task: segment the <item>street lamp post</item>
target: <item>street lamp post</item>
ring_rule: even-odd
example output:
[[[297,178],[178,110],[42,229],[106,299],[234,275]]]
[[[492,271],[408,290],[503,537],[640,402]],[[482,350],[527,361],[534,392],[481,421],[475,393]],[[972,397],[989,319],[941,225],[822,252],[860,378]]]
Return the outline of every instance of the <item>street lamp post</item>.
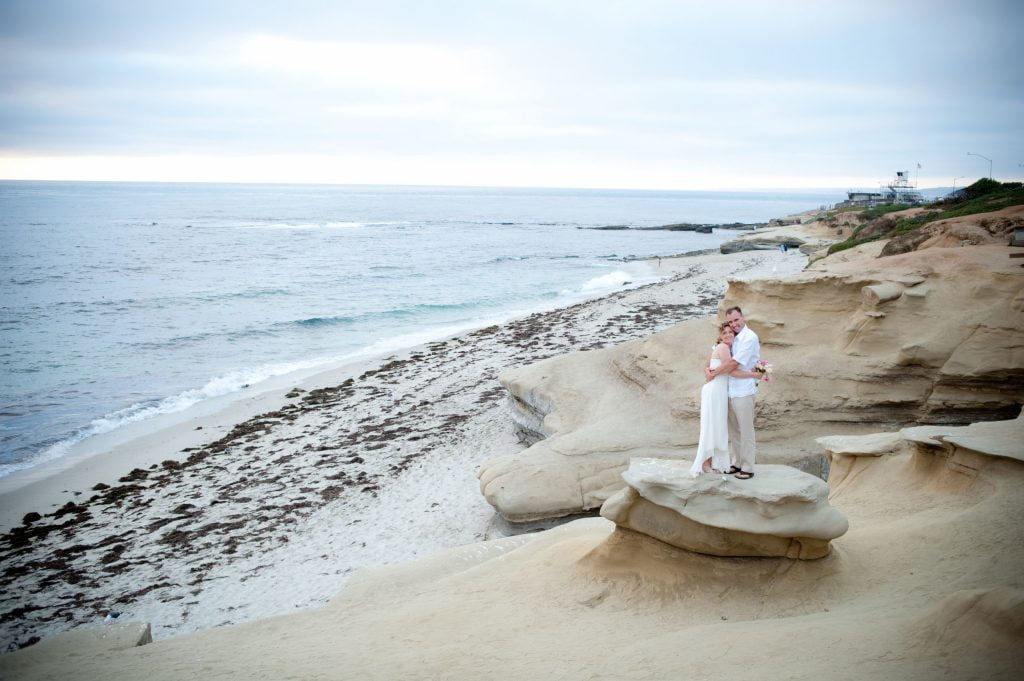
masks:
[[[958,177],[954,177],[953,182],[953,193],[955,193],[956,189],[956,183],[958,179],[962,179],[967,176],[962,176]]]
[[[989,162],[990,170],[989,175],[989,179],[992,179],[992,159],[989,158],[983,155],[971,152],[967,152],[967,155],[972,155],[977,156],[986,160]]]

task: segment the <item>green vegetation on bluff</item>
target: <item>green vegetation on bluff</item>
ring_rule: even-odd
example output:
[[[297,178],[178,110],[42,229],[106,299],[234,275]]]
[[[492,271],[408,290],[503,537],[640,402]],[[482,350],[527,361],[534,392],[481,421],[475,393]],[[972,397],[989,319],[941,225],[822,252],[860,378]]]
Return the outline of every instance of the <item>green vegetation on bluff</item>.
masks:
[[[911,208],[903,204],[883,205],[863,211],[857,216],[862,222],[854,228],[853,233],[844,241],[829,247],[829,254],[842,251],[864,243],[905,235],[915,231],[927,224],[940,220],[974,214],[997,211],[1009,206],[1024,204],[1024,186],[1019,182],[1002,183],[984,178],[967,187],[929,205],[926,211],[911,217],[890,216],[889,214]]]

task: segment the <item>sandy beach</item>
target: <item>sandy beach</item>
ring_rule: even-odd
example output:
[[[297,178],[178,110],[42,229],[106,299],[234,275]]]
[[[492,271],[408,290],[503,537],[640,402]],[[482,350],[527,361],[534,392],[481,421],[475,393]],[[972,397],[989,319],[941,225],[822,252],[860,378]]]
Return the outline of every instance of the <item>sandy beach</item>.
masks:
[[[11,477],[0,486],[0,516],[7,528],[2,595],[3,646],[7,649],[115,614],[123,620],[150,622],[156,640],[196,630],[290,613],[325,604],[356,570],[392,564],[516,531],[499,519],[481,495],[475,472],[483,461],[521,449],[496,376],[500,371],[571,351],[600,348],[640,338],[687,319],[715,313],[729,277],[763,277],[798,272],[807,263],[804,254],[772,251],[665,258],[651,262],[663,281],[427,344],[376,360],[363,362],[226,401],[207,403],[201,411],[138,424],[90,442],[78,458]]]

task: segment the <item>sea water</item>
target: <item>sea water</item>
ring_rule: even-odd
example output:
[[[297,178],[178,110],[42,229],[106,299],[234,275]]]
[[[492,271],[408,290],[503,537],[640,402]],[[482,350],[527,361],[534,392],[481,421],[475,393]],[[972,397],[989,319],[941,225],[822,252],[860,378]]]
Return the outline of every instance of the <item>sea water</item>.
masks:
[[[714,248],[737,233],[588,229],[612,225],[646,227],[681,222],[710,223],[759,222],[842,199],[837,192],[757,193],[405,187],[130,183],[0,182],[0,476],[60,456],[76,441],[163,413],[174,412],[280,375],[375,355],[495,322],[658,280],[656,270],[637,258]]]

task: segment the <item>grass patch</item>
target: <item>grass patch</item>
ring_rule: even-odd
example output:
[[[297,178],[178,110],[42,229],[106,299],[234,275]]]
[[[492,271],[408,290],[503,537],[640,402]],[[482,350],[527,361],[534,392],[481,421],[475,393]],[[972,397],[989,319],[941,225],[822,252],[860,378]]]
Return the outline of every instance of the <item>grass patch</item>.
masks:
[[[930,211],[916,216],[895,220],[883,216],[911,207],[904,204],[885,205],[862,211],[858,216],[866,221],[856,227],[849,238],[830,247],[829,255],[872,241],[911,233],[932,222],[969,215],[997,211],[1010,206],[1024,204],[1024,185],[1019,182],[1002,183],[985,178],[957,192],[954,197],[932,203]],[[893,223],[891,227],[885,223],[886,219]],[[870,236],[862,236],[866,229]]]
[[[907,233],[918,229],[922,226],[939,218],[934,217],[938,213],[926,213],[921,215],[909,218],[905,218],[898,221],[889,236],[895,236]]]
[[[858,237],[855,233],[842,242],[837,243],[830,246],[827,255],[839,252],[867,243],[881,239],[884,236],[878,235],[862,238]]]
[[[897,203],[899,204],[889,204],[881,205],[862,211],[858,216],[861,220],[869,221],[891,212],[895,212],[904,210],[914,207],[908,204]]]
[[[942,219],[980,213],[997,211],[1009,206],[1024,204],[1024,189],[1018,182],[1004,184],[1001,189],[971,196],[965,192],[965,200],[954,203],[939,204],[945,208],[937,219]],[[967,189],[975,187],[973,185]]]

